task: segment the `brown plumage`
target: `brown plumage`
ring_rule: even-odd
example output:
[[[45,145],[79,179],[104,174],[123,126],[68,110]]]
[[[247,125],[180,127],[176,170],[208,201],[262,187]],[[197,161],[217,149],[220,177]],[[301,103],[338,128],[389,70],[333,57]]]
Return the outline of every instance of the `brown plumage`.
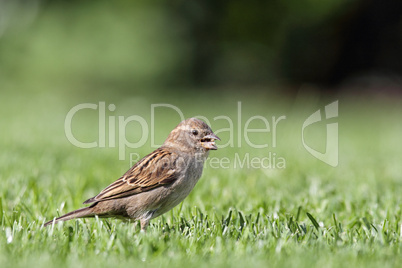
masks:
[[[93,216],[127,218],[141,221],[141,230],[145,230],[150,220],[168,211],[181,202],[191,191],[201,176],[204,162],[208,156],[209,150],[217,150],[214,140],[220,140],[212,131],[209,126],[199,119],[191,118],[181,122],[170,134],[162,146],[140,160],[119,179],[104,189],[96,196],[87,200],[83,203],[91,206],[73,211],[53,220],[46,222],[44,226],[60,221],[64,221],[76,218],[95,217]]]

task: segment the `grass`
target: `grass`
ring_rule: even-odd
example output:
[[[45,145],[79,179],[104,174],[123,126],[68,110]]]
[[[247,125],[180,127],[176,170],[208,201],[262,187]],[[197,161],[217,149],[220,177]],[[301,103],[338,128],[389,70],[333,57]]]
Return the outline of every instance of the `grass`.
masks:
[[[49,93],[40,96],[29,92],[23,96],[8,92],[2,96],[0,133],[0,267],[52,266],[65,267],[83,267],[176,266],[191,265],[201,267],[215,266],[340,267],[344,266],[377,267],[397,267],[401,262],[402,233],[401,206],[402,179],[401,106],[399,100],[368,100],[363,103],[352,98],[339,96],[339,166],[333,168],[312,157],[301,145],[300,127],[307,116],[327,104],[314,102],[314,98],[276,101],[268,95],[260,98],[236,96],[227,99],[224,94],[217,94],[216,99],[200,98],[194,103],[191,96],[161,98],[146,96],[139,100],[117,95],[98,95],[66,96],[60,93]],[[98,103],[99,99],[116,105],[116,111],[107,115],[141,115],[150,123],[150,103],[171,103],[180,108],[186,116],[203,115],[210,119],[214,130],[229,127],[224,120],[212,120],[216,115],[226,115],[234,119],[238,114],[237,101],[242,100],[242,127],[250,116],[258,114],[266,117],[286,115],[287,119],[278,125],[277,146],[263,149],[254,149],[245,142],[243,132],[240,136],[242,145],[238,147],[238,133],[233,134],[233,145],[211,153],[210,157],[222,158],[227,157],[231,164],[227,167],[213,168],[211,164],[206,167],[202,178],[188,198],[171,212],[153,220],[146,234],[140,233],[138,225],[113,219],[96,219],[74,220],[48,228],[41,227],[44,221],[82,206],[81,203],[101,190],[129,168],[129,153],[135,152],[143,156],[152,150],[149,139],[141,148],[127,149],[125,160],[118,160],[118,148],[103,148],[83,149],[75,147],[66,139],[64,132],[64,120],[67,113],[73,106],[84,102]],[[241,168],[232,166],[236,156],[265,157],[269,151],[286,160],[286,168]],[[91,142],[97,138],[97,111],[88,110],[76,117],[73,133],[82,140]],[[161,142],[178,122],[177,114],[169,110],[158,110],[155,141]],[[326,125],[320,124],[306,133],[311,138],[306,142],[322,149],[325,136],[322,132]],[[272,133],[256,133],[251,140],[257,145],[272,140]],[[133,142],[138,140],[138,126],[127,129],[127,137]],[[231,139],[231,133],[221,132],[222,144]],[[256,120],[253,127],[262,127]]]

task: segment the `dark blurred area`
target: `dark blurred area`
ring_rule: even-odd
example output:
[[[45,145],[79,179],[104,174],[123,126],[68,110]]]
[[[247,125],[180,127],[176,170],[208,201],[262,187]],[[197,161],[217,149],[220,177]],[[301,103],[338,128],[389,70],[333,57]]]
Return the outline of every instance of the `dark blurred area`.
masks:
[[[215,1],[209,0],[181,1],[135,1],[121,0],[115,1],[29,0],[0,0],[0,76],[2,87],[37,88],[56,87],[67,89],[72,88],[112,88],[118,90],[137,91],[165,89],[231,87],[258,86],[262,88],[273,85],[297,91],[301,84],[312,84],[324,91],[336,92],[346,85],[395,94],[401,94],[402,54],[402,1],[388,0],[338,0],[316,1],[308,0],[270,1],[252,0]]]

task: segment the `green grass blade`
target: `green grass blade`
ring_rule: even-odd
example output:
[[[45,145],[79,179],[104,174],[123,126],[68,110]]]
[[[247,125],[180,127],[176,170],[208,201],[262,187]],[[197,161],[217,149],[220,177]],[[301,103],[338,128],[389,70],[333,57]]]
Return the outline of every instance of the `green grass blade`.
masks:
[[[318,223],[315,219],[310,213],[306,212],[306,214],[310,220],[313,224],[316,229],[319,230],[320,227]]]

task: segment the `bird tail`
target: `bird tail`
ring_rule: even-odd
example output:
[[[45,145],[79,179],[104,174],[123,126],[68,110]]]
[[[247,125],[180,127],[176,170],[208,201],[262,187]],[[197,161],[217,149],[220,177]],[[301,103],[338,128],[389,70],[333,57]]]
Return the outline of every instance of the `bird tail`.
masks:
[[[68,213],[60,217],[54,219],[45,223],[44,225],[45,227],[49,225],[53,224],[54,221],[56,223],[60,221],[65,221],[77,218],[92,217],[96,214],[93,213],[93,207],[91,206],[92,207],[87,207],[76,210]]]

